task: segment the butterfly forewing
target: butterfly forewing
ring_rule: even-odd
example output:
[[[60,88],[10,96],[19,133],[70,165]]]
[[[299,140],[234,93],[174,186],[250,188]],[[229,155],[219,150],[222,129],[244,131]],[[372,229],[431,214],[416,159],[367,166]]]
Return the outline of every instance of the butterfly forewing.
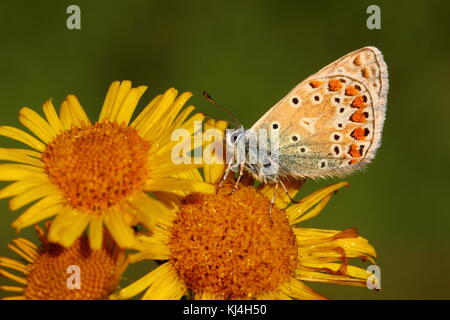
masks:
[[[387,90],[388,86],[386,65],[378,48],[368,47],[353,52],[334,62],[308,78],[295,87],[291,92],[261,118],[253,127],[279,131],[280,176],[286,175],[304,177],[341,176],[363,166],[373,158],[380,143],[383,124],[385,116]]]

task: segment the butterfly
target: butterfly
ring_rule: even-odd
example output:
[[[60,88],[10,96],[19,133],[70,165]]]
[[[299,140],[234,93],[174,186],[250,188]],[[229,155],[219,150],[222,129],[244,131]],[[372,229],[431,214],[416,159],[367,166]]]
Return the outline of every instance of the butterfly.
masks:
[[[329,177],[340,177],[362,168],[373,159],[380,145],[386,110],[388,87],[388,70],[382,54],[376,47],[364,47],[340,58],[302,81],[274,106],[270,109],[248,130],[239,127],[227,136],[227,145],[231,146],[232,156],[224,176],[224,180],[230,171],[239,171],[236,187],[245,170],[257,180],[264,183],[281,183],[287,193],[283,180],[291,178],[298,179]],[[257,152],[250,145],[251,141],[250,132],[259,132],[263,130],[277,135],[276,155],[269,151],[265,157],[255,157],[256,161],[250,162],[249,158]],[[249,155],[238,158],[239,143]],[[268,145],[275,144],[267,139]]]

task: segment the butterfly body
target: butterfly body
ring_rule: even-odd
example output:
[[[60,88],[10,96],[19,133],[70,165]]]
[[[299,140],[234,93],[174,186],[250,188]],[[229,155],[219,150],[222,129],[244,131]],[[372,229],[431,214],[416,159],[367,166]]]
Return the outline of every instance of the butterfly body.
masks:
[[[249,145],[249,132],[269,131],[267,155],[252,163],[248,161],[248,157],[243,161],[235,161],[242,170],[248,170],[258,181],[276,183],[285,178],[315,178],[336,176],[340,177],[363,167],[373,159],[380,144],[386,109],[388,85],[387,67],[380,51],[374,47],[366,47],[348,54],[327,66],[300,83],[253,125],[251,129],[243,132],[234,143],[243,142],[246,153],[251,155],[258,151]],[[270,135],[276,135],[276,153],[270,151]]]

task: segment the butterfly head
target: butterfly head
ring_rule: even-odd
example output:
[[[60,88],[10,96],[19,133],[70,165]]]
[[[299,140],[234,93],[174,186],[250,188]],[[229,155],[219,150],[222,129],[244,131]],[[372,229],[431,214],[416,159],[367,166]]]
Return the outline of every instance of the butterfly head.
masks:
[[[233,163],[234,163],[233,170],[237,171],[242,167],[248,172],[257,180],[264,183],[275,182],[279,180],[278,172],[280,167],[278,161],[278,149],[271,148],[270,142],[264,143],[258,138],[261,138],[252,129],[246,130],[241,126],[240,128],[229,130],[226,138],[227,148],[231,154]]]

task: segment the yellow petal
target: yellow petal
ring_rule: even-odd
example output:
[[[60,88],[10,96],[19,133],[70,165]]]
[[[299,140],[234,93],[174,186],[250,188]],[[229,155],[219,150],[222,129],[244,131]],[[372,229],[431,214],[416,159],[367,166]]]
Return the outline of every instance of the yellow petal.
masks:
[[[73,119],[72,118],[72,114],[71,110],[67,101],[63,101],[60,108],[60,113],[59,117],[63,126],[64,130],[68,130],[71,129],[72,125],[75,125],[76,121]]]
[[[301,281],[292,278],[291,280],[285,283],[281,286],[281,290],[287,295],[295,299],[302,300],[322,300],[327,299],[316,292]]]
[[[17,247],[34,261],[38,256],[39,255],[36,249],[32,247],[31,247],[27,244],[26,240],[22,238],[17,238],[19,239],[14,239],[13,242]]]
[[[213,119],[209,119],[204,125],[204,139],[207,139],[206,135],[206,131],[213,129],[217,130],[220,135],[220,141],[213,141],[209,142],[204,148],[203,155],[204,153],[204,161],[203,170],[204,168],[205,181],[214,184],[220,182],[224,174],[225,166],[224,155],[224,151],[219,150],[220,146],[223,149],[223,142],[224,130],[227,126],[227,122],[223,121],[216,121]],[[211,154],[213,149],[216,151],[222,152],[222,154],[217,154],[213,155]],[[211,155],[211,158],[209,159],[205,158],[205,155]],[[211,149],[211,151],[207,150]]]
[[[144,260],[168,260],[171,254],[169,248],[167,244],[168,240],[165,236],[161,238],[159,230],[155,230],[158,231],[150,236],[140,235],[137,236],[139,243],[137,248],[140,252],[130,255],[130,263],[135,263]]]
[[[29,208],[16,219],[12,224],[13,228],[19,231],[24,228],[51,217],[59,213],[63,210],[62,202],[60,196],[50,196],[52,197],[47,197],[37,202]]]
[[[38,179],[45,179],[45,174],[43,169],[32,166],[19,164],[0,164],[0,181],[13,181],[20,180],[37,178]]]
[[[183,173],[188,172],[198,171],[197,169],[202,165],[198,164],[199,165],[191,164],[174,164],[168,155],[164,157],[160,156],[154,156],[149,159],[149,166],[152,173],[152,179],[156,180],[160,178],[164,178],[170,176],[175,176],[180,177]],[[203,181],[203,178],[200,180]]]
[[[0,129],[0,135],[19,141],[31,147],[36,150],[40,151],[44,151],[45,147],[45,145],[41,142],[32,136],[25,132],[19,129],[13,127],[7,126],[1,126]]]
[[[143,291],[151,285],[154,281],[165,269],[158,270],[168,263],[164,263],[156,268],[146,275],[128,286],[122,289],[118,292],[110,296],[110,299],[128,299],[135,296]]]
[[[11,197],[21,194],[27,191],[32,188],[34,188],[43,184],[47,181],[43,179],[27,179],[25,180],[21,180],[13,183],[4,188],[5,189],[0,190],[0,199]]]
[[[45,102],[43,106],[43,110],[49,124],[57,134],[58,134],[65,129],[64,128],[60,120],[52,103],[51,99]]]
[[[147,133],[151,135],[156,131],[154,127],[158,127],[160,123],[161,119],[165,114],[172,104],[178,92],[174,88],[170,88],[163,94],[160,100],[156,106],[152,109],[146,115],[137,129],[138,129],[142,137],[146,138]]]
[[[32,250],[37,254],[38,246],[29,240],[24,238],[19,238],[12,241],[15,243],[20,244],[21,247],[25,246]]]
[[[89,227],[89,235],[90,247],[94,250],[98,250],[102,248],[103,238],[103,221],[101,217],[95,217],[91,219]]]
[[[16,275],[13,274],[5,270],[1,269],[0,270],[0,276],[2,276],[8,278],[21,284],[22,284],[26,285],[27,283],[25,279]]]
[[[193,180],[188,180],[172,178],[165,178],[147,182],[143,188],[147,191],[162,191],[171,192],[180,191],[189,192],[210,193],[214,193],[216,190],[215,186],[207,183]]]
[[[306,219],[301,219],[301,217],[325,198],[334,193],[340,188],[350,185],[346,182],[341,182],[336,184],[322,188],[316,191],[302,199],[299,204],[295,204],[286,209],[286,212],[292,224],[297,224],[300,220],[302,221]],[[326,198],[322,204],[320,210],[330,200]],[[320,212],[314,212],[307,216],[311,217],[318,214]]]
[[[108,120],[115,121],[117,115],[125,99],[129,93],[131,89],[132,84],[130,81],[126,80],[120,83],[116,96],[114,98],[110,112],[107,116]]]
[[[167,111],[166,114],[162,120],[164,120],[160,123],[160,127],[165,129],[170,127],[174,121],[177,116],[177,115],[183,107],[189,98],[193,96],[191,92],[185,92],[178,96]]]
[[[376,252],[366,239],[358,235],[356,228],[351,228],[341,231],[306,228],[294,228],[294,232],[297,238],[299,245],[300,260],[305,262],[318,263],[328,261],[339,261],[344,258],[363,258],[375,263],[373,258],[376,257]]]
[[[172,149],[175,145],[179,143],[179,141],[171,141],[172,130],[166,132],[166,134],[162,134],[158,137],[159,139],[157,147],[153,152],[157,155],[162,155],[169,152],[170,153]],[[177,129],[185,130],[191,135],[201,134],[202,127],[194,124],[197,123],[201,123],[204,119],[204,114],[197,113],[184,123]],[[144,137],[150,141],[154,141],[155,137],[151,133],[155,131],[150,130]],[[194,149],[197,145],[191,141],[191,148]]]
[[[46,183],[48,184],[43,184],[34,188],[32,188],[18,195],[10,200],[9,205],[10,209],[14,211],[28,204],[29,203],[44,197],[46,196],[57,195],[60,193],[53,185]]]
[[[195,109],[195,107],[191,105],[181,110],[181,111],[173,122],[172,125],[172,130],[179,127],[188,117]]]
[[[349,265],[346,269],[346,274],[337,274],[337,271],[341,268],[341,264],[335,263],[325,263],[321,264],[307,264],[303,267],[298,269],[296,277],[300,280],[308,281],[312,282],[331,283],[343,285],[358,286],[367,286],[367,280],[372,274],[361,268]],[[335,273],[326,272],[327,269],[332,271]]]
[[[161,99],[162,95],[158,95],[150,101],[147,105],[131,124],[131,126],[135,128],[139,131],[142,127],[142,122],[147,116],[159,103]]]
[[[115,210],[108,212],[104,217],[104,222],[107,228],[118,245],[122,248],[134,248],[137,244],[133,229],[125,223],[124,217],[122,213]]]
[[[66,99],[68,105],[71,112],[71,118],[76,122],[73,124],[80,126],[84,123],[85,124],[91,124],[91,123],[85,112],[83,108],[79,102],[76,96],[72,95],[68,95]]]
[[[0,148],[0,160],[12,161],[27,164],[38,167],[44,167],[44,163],[39,159],[34,158],[35,153],[33,151],[24,149],[14,149]],[[34,156],[29,156],[32,155]]]
[[[163,203],[168,208],[173,210],[173,209],[178,207],[182,200],[185,196],[185,193],[181,193],[179,194],[171,192],[161,192],[155,191],[157,192],[153,192],[157,199]]]
[[[83,232],[86,228],[90,220],[90,215],[76,211],[68,207],[67,207],[60,213],[59,213],[51,225],[48,236],[49,241],[58,243],[67,248],[71,246]]]
[[[22,258],[26,261],[30,263],[33,263],[35,259],[34,257],[29,255],[28,253],[24,252],[21,248],[15,247],[15,246],[11,244],[7,244],[7,247],[12,251],[16,253]]]
[[[13,286],[0,286],[0,291],[13,292],[23,292],[24,290],[24,288],[23,287]]]
[[[288,191],[289,197],[280,184],[277,188],[277,193],[275,197],[275,205],[278,207],[283,209],[287,207],[290,202],[291,204],[291,198],[294,198],[297,193],[298,193],[302,186],[305,182],[305,180],[284,180],[283,183]],[[275,184],[263,184],[259,186],[259,191],[267,196],[271,200],[274,194],[275,190]]]
[[[125,125],[128,125],[134,111],[141,97],[148,87],[144,86],[139,86],[141,87],[131,89],[128,95],[125,99],[121,107],[120,108],[116,117],[116,121],[120,124],[125,123]]]
[[[10,258],[4,257],[0,257],[0,266],[1,266],[15,270],[21,272],[25,274],[28,274],[28,271],[26,265],[18,261],[14,260]]]
[[[158,274],[147,290],[142,299],[145,300],[178,300],[184,295],[187,290],[183,283],[178,277],[176,273],[172,268],[170,263],[165,263],[157,268]]]
[[[37,136],[46,143],[50,142],[56,137],[56,133],[50,125],[39,115],[34,111],[24,106],[19,112],[19,121]]]
[[[138,222],[142,223],[148,230],[153,230],[156,225],[169,225],[174,217],[174,213],[165,206],[159,201],[147,196],[142,196],[138,197],[130,198],[128,201],[131,206],[136,209],[134,213],[135,213]]]
[[[106,95],[101,111],[99,119],[101,121],[107,119],[111,112],[115,98],[117,94],[120,85],[120,81],[115,81],[111,83],[111,84]]]
[[[10,296],[2,298],[2,300],[26,300],[26,297],[24,296]]]
[[[320,213],[330,200],[333,195],[334,194],[329,194],[322,198],[319,203],[314,206],[315,207],[311,209],[299,217],[293,222],[295,223],[299,223],[310,219],[316,216]]]

